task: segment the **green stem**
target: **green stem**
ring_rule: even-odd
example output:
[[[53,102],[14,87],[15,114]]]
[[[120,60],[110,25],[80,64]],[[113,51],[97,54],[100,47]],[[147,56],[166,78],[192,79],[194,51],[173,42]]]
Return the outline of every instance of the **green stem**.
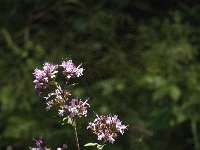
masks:
[[[197,123],[195,119],[192,119],[191,122],[191,126],[193,138],[194,146],[195,146],[195,150],[200,150],[200,145],[198,139],[198,134],[197,127]]]
[[[76,120],[74,118],[73,125],[75,136],[76,144],[77,150],[80,150],[79,141],[77,131],[76,124]]]

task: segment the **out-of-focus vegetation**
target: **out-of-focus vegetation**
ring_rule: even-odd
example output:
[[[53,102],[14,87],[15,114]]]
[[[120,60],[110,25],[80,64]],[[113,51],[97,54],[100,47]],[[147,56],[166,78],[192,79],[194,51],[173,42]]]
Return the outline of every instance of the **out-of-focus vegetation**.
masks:
[[[61,145],[67,141],[70,149],[74,149],[73,135],[70,126],[62,126],[59,119],[54,112],[45,110],[45,104],[35,92],[33,82],[33,71],[35,67],[41,67],[44,61],[56,62],[62,58],[71,57],[77,64],[82,63],[85,68],[84,75],[78,82],[81,83],[75,87],[74,93],[78,95],[84,99],[90,97],[90,114],[87,119],[80,119],[78,131],[81,145],[97,140],[90,132],[85,129],[87,122],[95,117],[93,110],[98,113],[107,114],[111,113],[118,114],[125,124],[129,124],[129,129],[124,136],[119,136],[115,144],[111,144],[105,148],[111,150],[193,150],[200,150],[200,75],[200,20],[199,16],[200,8],[200,2],[188,0],[165,0],[105,0],[101,1],[93,0],[22,0],[0,0],[0,7],[0,122],[0,149],[6,149],[9,145],[14,149],[26,149],[34,143],[31,139],[41,136],[47,138],[47,143],[53,147]]]

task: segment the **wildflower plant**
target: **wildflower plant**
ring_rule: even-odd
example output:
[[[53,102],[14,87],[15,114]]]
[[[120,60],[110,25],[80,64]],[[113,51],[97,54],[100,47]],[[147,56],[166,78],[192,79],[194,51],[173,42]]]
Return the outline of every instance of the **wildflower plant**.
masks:
[[[69,82],[72,78],[77,78],[83,75],[84,70],[81,64],[76,66],[71,59],[62,60],[61,64],[54,64],[47,62],[43,64],[43,69],[35,69],[33,74],[35,78],[34,80],[35,88],[39,95],[43,97],[45,101],[46,105],[46,110],[49,110],[53,108],[56,108],[58,116],[62,117],[63,122],[66,122],[72,126],[74,130],[77,150],[80,150],[78,135],[76,125],[77,127],[77,118],[82,117],[87,117],[88,109],[90,106],[87,99],[83,100],[73,95],[70,90],[69,86],[74,85]],[[92,122],[88,123],[87,129],[91,129],[94,134],[97,135],[97,140],[101,141],[101,144],[97,143],[88,143],[83,146],[96,146],[98,150],[102,150],[108,141],[113,144],[117,137],[118,133],[123,134],[125,129],[127,129],[127,125],[122,125],[122,122],[119,120],[117,115],[96,115],[97,118]],[[47,148],[46,143],[43,138],[38,138],[40,139],[35,140],[36,144],[36,148],[29,147],[32,150],[51,150],[51,148]],[[58,76],[62,76],[65,80],[64,84],[58,81]],[[62,148],[57,148],[57,150],[62,150],[67,149],[66,143]]]

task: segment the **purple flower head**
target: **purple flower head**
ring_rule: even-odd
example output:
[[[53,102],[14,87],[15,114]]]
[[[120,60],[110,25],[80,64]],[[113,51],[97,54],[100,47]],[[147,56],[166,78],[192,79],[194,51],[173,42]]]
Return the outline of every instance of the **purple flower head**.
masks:
[[[44,139],[42,138],[37,138],[39,139],[35,140],[35,143],[37,147],[35,148],[30,147],[30,150],[50,150],[50,149],[46,147],[46,143]]]
[[[71,117],[79,116],[80,117],[85,116],[86,118],[87,114],[87,106],[89,106],[88,102],[87,104],[87,99],[84,103],[82,100],[77,100],[79,99],[75,98],[73,99],[69,102],[68,109],[69,112]]]
[[[45,140],[42,138],[37,138],[39,139],[35,140],[35,143],[36,147],[29,147],[30,150],[51,150],[51,148],[47,148],[47,146]],[[57,150],[66,150],[67,148],[67,144],[65,144],[61,147],[57,148]]]
[[[55,78],[55,74],[59,71],[55,70],[58,68],[58,65],[56,65],[49,63],[46,62],[43,66],[43,69],[47,76],[49,76],[51,78]]]
[[[63,74],[69,79],[73,77],[79,77],[83,75],[83,70],[85,69],[81,68],[81,63],[77,68],[72,61],[73,60],[66,60],[68,61],[63,61],[61,65],[60,66],[64,68]]]
[[[66,90],[64,90],[61,88],[62,87],[58,85],[56,89],[53,92],[49,93],[47,97],[44,97],[46,100],[47,107],[46,108],[47,110],[51,109],[54,105],[56,105],[60,107],[64,107],[64,106],[68,100],[68,97],[72,94]],[[64,110],[60,111],[62,110],[59,110],[59,115],[60,115],[64,113]]]
[[[109,115],[105,116],[106,115],[98,116],[97,114],[97,118],[93,121],[95,122],[89,122],[87,129],[91,129],[95,135],[96,134],[98,136],[98,140],[104,140],[104,142],[110,141],[108,142],[113,143],[117,137],[117,133],[119,133],[123,134],[125,129],[127,129],[127,126],[121,124],[123,123],[119,120],[117,115],[111,116],[113,115]]]
[[[45,147],[46,145],[46,143],[43,138],[38,138],[40,139],[35,140],[37,146],[40,147]]]
[[[43,97],[48,101],[49,99],[53,99],[62,100],[63,98],[62,92],[63,93],[64,92],[61,88],[61,86],[57,86],[57,88],[52,92],[47,94],[49,95],[47,97]]]
[[[59,71],[55,70],[58,68],[58,65],[51,64],[46,62],[43,66],[43,70],[37,69],[37,67],[34,71],[35,80],[33,81],[35,84],[35,88],[39,91],[46,89],[48,86],[49,80],[50,80],[54,79],[56,74]]]
[[[62,117],[63,117],[65,112],[66,112],[65,109],[64,110],[62,106],[61,109],[58,110],[58,115]]]
[[[59,108],[58,113],[60,116],[64,116],[66,114],[73,118],[77,116],[80,117],[85,116],[86,118],[87,114],[87,106],[89,106],[88,102],[87,104],[87,99],[84,103],[82,100],[77,100],[79,99],[75,98],[71,100],[68,104],[60,106],[60,110]]]

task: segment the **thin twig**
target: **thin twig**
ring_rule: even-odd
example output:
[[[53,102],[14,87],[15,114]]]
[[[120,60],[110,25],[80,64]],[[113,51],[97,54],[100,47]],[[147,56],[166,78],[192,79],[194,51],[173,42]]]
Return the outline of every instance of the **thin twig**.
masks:
[[[74,118],[73,128],[74,126],[75,138],[76,142],[77,150],[80,150],[79,141],[77,131],[76,124],[76,120]]]

